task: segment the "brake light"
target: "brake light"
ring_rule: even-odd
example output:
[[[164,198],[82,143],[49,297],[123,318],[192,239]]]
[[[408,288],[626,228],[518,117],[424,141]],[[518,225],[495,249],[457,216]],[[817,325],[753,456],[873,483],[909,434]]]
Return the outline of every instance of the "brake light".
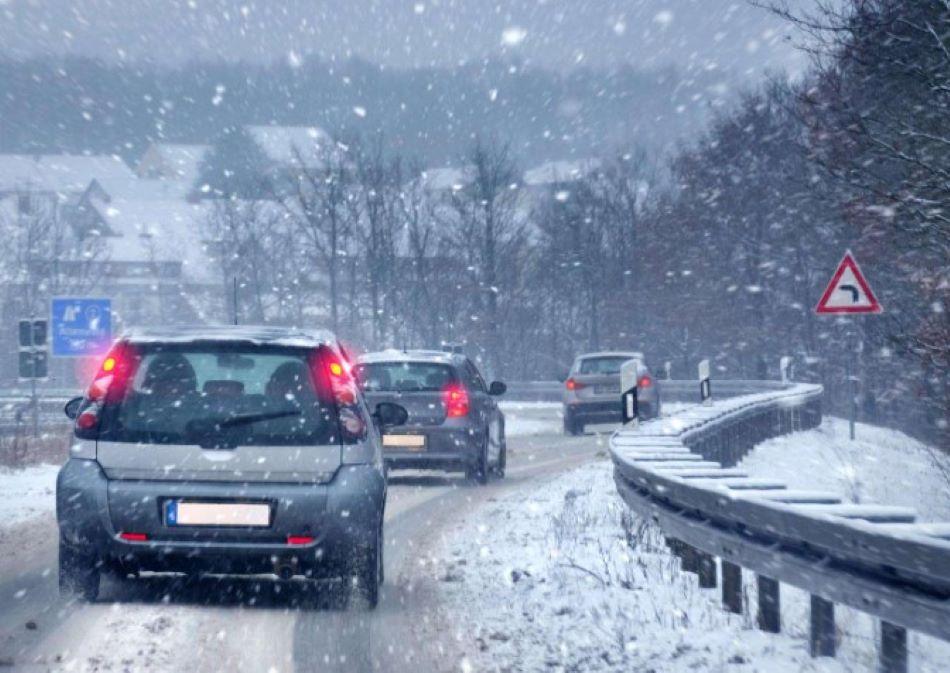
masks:
[[[148,540],[147,534],[141,533],[125,532],[120,533],[120,538],[125,541],[134,542],[144,542]]]
[[[357,397],[356,386],[351,376],[348,364],[340,359],[329,349],[322,348],[310,358],[310,366],[314,385],[319,395],[325,395],[324,391],[330,393],[334,402],[340,406],[349,406],[357,403]]]
[[[586,384],[579,382],[572,378],[568,378],[565,383],[566,389],[570,391],[574,391],[582,389],[588,386]]]
[[[80,414],[76,419],[76,428],[80,430],[91,430],[95,428],[99,420],[97,412],[97,407],[94,406]]]
[[[299,535],[288,535],[287,538],[287,545],[305,545],[313,543],[315,541],[315,537],[311,536]]]
[[[642,375],[638,381],[638,388],[648,388],[652,386],[653,382],[652,378],[648,375]]]
[[[88,399],[95,402],[110,403],[120,402],[125,396],[134,371],[137,353],[130,344],[123,342],[118,342],[108,352],[90,386],[87,395]]]
[[[442,389],[442,395],[446,410],[446,414],[448,418],[463,417],[468,415],[470,407],[469,395],[467,390],[461,383],[451,383]]]

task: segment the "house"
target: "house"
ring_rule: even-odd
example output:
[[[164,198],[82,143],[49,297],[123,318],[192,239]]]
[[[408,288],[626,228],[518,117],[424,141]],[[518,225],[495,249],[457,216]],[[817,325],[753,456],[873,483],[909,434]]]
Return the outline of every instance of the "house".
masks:
[[[16,209],[19,216],[33,215],[42,212],[51,214],[63,207],[77,202],[82,195],[88,193],[108,199],[110,189],[128,189],[136,180],[136,176],[119,157],[106,155],[28,155],[2,154],[0,158],[0,199],[14,198],[17,205]]]
[[[139,160],[135,168],[135,172],[140,179],[154,179],[186,182],[189,187],[195,184],[199,174],[201,163],[209,149],[210,145],[199,145],[164,143],[152,143]]]
[[[310,126],[276,126],[250,125],[244,127],[246,133],[260,148],[277,170],[283,170],[302,167],[310,169],[320,168],[325,165],[328,158],[337,155],[338,149],[331,136],[322,128]]]

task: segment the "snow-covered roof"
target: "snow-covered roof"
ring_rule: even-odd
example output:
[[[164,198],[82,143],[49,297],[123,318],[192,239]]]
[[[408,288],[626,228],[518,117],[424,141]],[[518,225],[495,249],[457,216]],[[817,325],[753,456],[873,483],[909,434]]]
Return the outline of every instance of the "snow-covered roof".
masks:
[[[419,181],[423,189],[427,191],[444,191],[461,189],[473,181],[473,169],[469,166],[459,168],[453,167],[431,168],[425,170],[420,174]]]
[[[326,330],[274,326],[234,325],[201,325],[166,328],[139,328],[130,330],[122,336],[134,343],[196,343],[206,341],[220,341],[306,348],[337,344],[333,334]]]
[[[140,177],[146,177],[153,173],[167,179],[186,181],[189,184],[193,184],[198,175],[201,162],[209,149],[210,145],[162,143],[153,143],[142,157],[136,170]]]
[[[260,126],[253,125],[244,127],[246,131],[269,159],[279,165],[292,165],[298,163],[298,154],[306,167],[319,167],[325,163],[328,152],[333,151],[334,143],[329,134],[319,127],[305,126]]]
[[[115,199],[107,203],[95,199],[91,204],[108,228],[103,240],[107,249],[105,257],[112,262],[182,262],[182,275],[191,282],[213,282],[218,276],[205,239],[205,228],[212,206],[210,202],[190,203],[179,201],[146,201]]]
[[[408,362],[449,363],[453,362],[453,354],[439,351],[414,349],[410,350],[389,349],[381,351],[366,353],[359,356],[356,361],[361,364]]]
[[[562,160],[546,162],[532,169],[525,171],[523,179],[525,184],[529,186],[542,186],[556,183],[569,182],[581,179],[600,167],[601,162],[596,159],[583,159],[581,160]]]
[[[97,180],[106,190],[109,183],[125,183],[136,180],[135,174],[119,157],[112,155],[17,155],[5,154],[0,156],[0,191],[11,191],[26,190],[52,192],[65,195],[77,194],[85,191],[93,180]]]

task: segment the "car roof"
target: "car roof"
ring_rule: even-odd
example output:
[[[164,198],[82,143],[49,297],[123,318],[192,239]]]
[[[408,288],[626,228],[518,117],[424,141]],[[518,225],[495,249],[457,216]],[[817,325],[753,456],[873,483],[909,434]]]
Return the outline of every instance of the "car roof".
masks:
[[[457,365],[464,361],[465,356],[463,355],[434,350],[414,349],[405,350],[388,349],[383,351],[364,353],[357,358],[357,362],[365,364],[392,362],[414,362],[437,363]]]
[[[258,345],[267,345],[306,348],[314,348],[322,345],[337,346],[337,340],[331,332],[324,330],[307,330],[298,328],[277,326],[227,325],[205,325],[201,326],[177,326],[157,328],[132,328],[121,337],[128,342],[137,344],[164,343],[182,344],[204,342],[244,343]]]
[[[619,357],[638,358],[643,359],[643,353],[638,351],[601,351],[601,352],[585,353],[577,356],[577,360],[604,357]]]

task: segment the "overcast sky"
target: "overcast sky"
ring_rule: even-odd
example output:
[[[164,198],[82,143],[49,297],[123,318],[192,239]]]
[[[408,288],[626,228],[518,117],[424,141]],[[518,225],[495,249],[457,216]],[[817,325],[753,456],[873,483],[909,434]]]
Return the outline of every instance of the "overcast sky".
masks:
[[[503,3],[483,0],[0,0],[0,53],[16,57],[67,53],[110,59],[147,60],[172,65],[191,60],[218,59],[268,61],[282,58],[295,65],[313,54],[326,58],[358,57],[395,67],[430,65],[450,66],[460,61],[513,55],[535,65],[562,69],[580,63],[599,66],[623,62],[643,67],[668,65],[727,69],[735,74],[782,68],[797,73],[805,62],[788,41],[789,29],[777,18],[740,0],[511,0]]]

